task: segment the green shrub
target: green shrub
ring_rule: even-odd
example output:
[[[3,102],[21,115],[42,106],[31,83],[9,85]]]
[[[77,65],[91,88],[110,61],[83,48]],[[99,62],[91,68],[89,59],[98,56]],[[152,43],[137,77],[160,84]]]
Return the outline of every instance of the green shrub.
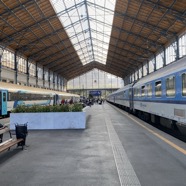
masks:
[[[36,105],[28,106],[24,105],[20,105],[15,108],[10,112],[15,113],[28,113],[45,112],[81,112],[83,108],[82,104],[74,103],[76,104],[68,105],[70,104],[60,105],[50,106],[46,105],[48,106]]]
[[[83,107],[83,105],[81,104],[74,104],[70,107],[71,111],[71,112],[75,112],[82,111]]]

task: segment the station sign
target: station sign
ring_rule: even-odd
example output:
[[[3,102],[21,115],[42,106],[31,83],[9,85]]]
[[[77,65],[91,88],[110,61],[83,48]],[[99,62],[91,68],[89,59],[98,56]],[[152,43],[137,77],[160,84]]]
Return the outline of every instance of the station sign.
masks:
[[[93,96],[101,96],[101,91],[96,90],[94,91],[89,91],[89,94]]]

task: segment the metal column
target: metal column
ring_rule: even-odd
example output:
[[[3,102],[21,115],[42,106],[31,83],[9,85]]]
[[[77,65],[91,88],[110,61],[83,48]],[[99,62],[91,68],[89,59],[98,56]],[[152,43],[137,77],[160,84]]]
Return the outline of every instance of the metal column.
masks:
[[[17,84],[18,71],[17,67],[18,63],[17,58],[17,50],[14,55],[14,71],[15,75],[14,80],[14,84]]]
[[[36,79],[36,87],[38,87],[38,66],[36,61],[36,77],[35,75]]]
[[[27,81],[27,86],[29,86],[29,58],[28,57],[26,63],[26,67]]]
[[[2,81],[1,73],[2,69],[2,60],[1,62],[3,53],[3,48],[0,47],[0,81]]]

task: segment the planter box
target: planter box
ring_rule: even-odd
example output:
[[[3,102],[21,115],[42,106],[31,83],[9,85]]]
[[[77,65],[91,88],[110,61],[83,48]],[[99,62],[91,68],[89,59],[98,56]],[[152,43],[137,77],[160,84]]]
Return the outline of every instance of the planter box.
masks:
[[[15,129],[15,124],[23,124],[28,123],[28,129],[53,129],[85,129],[86,125],[86,113],[84,112],[47,112],[43,113],[11,113],[10,116],[10,129]]]

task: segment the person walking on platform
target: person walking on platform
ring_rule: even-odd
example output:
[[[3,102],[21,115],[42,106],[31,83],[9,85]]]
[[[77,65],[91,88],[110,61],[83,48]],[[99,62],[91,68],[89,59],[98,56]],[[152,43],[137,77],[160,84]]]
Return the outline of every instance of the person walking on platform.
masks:
[[[62,99],[61,101],[61,105],[64,105],[65,103],[65,99]]]
[[[69,102],[69,104],[73,104],[73,98],[71,98]]]

